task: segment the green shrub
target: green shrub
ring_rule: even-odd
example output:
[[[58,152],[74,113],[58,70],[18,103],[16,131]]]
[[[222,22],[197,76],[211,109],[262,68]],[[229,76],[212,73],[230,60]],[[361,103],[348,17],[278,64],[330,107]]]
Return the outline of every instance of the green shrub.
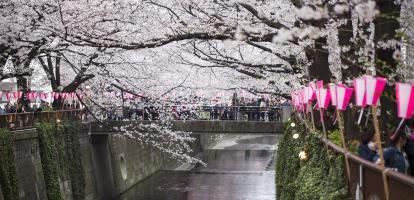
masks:
[[[338,129],[333,130],[328,132],[328,137],[331,142],[340,147],[342,147],[341,135],[340,134]],[[353,140],[351,141],[347,141],[347,147],[349,151],[355,154],[357,154],[357,150],[358,148],[359,142]]]
[[[10,131],[6,129],[0,129],[0,184],[3,196],[5,200],[17,200],[18,198],[17,184],[16,171],[14,151],[14,141],[12,135]]]
[[[300,162],[298,158],[298,155],[301,150],[302,142],[305,134],[303,124],[298,123],[293,119],[285,123],[285,131],[282,139],[278,145],[276,165],[276,187],[277,199],[293,200],[295,196],[295,179],[298,173],[300,166]],[[299,133],[299,138],[295,140],[293,138],[293,134]],[[293,123],[297,124],[295,128],[291,128],[290,124]]]
[[[295,199],[335,200],[340,199],[345,199],[347,196],[346,183],[344,177],[343,158],[331,152],[327,155],[326,149],[319,136],[315,134],[309,134],[307,137],[307,142],[306,147],[308,156],[308,160],[304,161],[302,166],[299,171],[299,175],[297,176],[295,184],[297,188]]]
[[[306,134],[304,125],[296,118],[292,118],[292,122],[296,123],[296,127],[285,126],[285,132],[283,137],[279,144],[277,152],[276,171],[276,185],[277,199],[290,200],[299,199],[314,200],[328,200],[347,199],[347,190],[344,173],[344,161],[342,156],[337,155],[333,152],[327,153],[325,146],[321,141],[321,133],[310,133]],[[298,155],[300,151],[305,151],[307,155],[307,160],[301,161]],[[293,139],[293,133],[297,133],[301,136],[297,139]],[[333,135],[340,144],[340,137]]]

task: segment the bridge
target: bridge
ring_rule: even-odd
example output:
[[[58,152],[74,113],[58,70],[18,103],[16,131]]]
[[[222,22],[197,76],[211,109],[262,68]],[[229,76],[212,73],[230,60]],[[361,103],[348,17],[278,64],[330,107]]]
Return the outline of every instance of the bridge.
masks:
[[[173,120],[172,123],[172,131],[179,131],[190,132],[200,134],[216,133],[227,134],[235,133],[240,134],[283,134],[283,122],[273,122],[251,121],[242,121],[222,120],[218,121],[214,120]],[[90,123],[90,128],[91,134],[106,134],[115,133],[119,130],[122,130],[122,127],[132,126],[141,124],[160,123],[159,121],[149,121],[147,120],[143,121],[139,120],[137,121],[108,121],[103,123],[95,122]]]

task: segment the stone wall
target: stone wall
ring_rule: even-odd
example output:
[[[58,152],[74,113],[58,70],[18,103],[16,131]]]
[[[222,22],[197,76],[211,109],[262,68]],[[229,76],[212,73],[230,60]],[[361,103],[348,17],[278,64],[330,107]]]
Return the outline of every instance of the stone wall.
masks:
[[[96,184],[94,167],[92,154],[92,150],[90,142],[90,137],[89,135],[87,125],[83,126],[80,132],[80,138],[79,136],[80,143],[81,161],[83,169],[83,173],[85,180],[85,199],[88,200],[92,200],[96,199],[97,193],[97,189]]]
[[[165,154],[150,146],[144,145],[137,141],[119,134],[89,135],[89,126],[83,125],[79,136],[81,160],[85,182],[85,199],[89,200],[100,199],[109,199],[123,192],[157,171],[164,169],[175,169],[179,164],[176,160],[170,158]],[[46,191],[40,154],[38,132],[34,129],[19,131],[13,131],[15,151],[15,159],[17,174],[17,185],[19,193],[19,199],[26,200],[42,200],[47,199]],[[61,193],[65,200],[71,200],[71,183],[68,177],[64,177],[61,181]],[[0,200],[4,200],[3,199],[0,187]]]
[[[114,180],[115,192],[120,193],[128,189],[157,171],[165,169],[175,169],[179,164],[174,159],[170,159],[167,154],[161,152],[154,147],[141,144],[141,142],[116,134],[112,134],[110,137],[111,157]]]
[[[46,199],[46,192],[43,175],[43,172],[40,155],[38,138],[37,137],[37,133],[35,129],[29,129],[31,130],[18,131],[14,132],[15,144],[15,156],[17,176],[17,185],[19,193],[18,194],[20,199],[37,199],[41,200]]]
[[[19,200],[42,200],[47,199],[41,159],[40,154],[38,133],[37,133],[36,129],[26,129],[28,130],[14,131],[12,132],[14,139],[15,160],[16,166],[17,184]],[[91,160],[88,135],[87,131],[81,131],[80,139],[81,147],[81,158],[85,176],[86,188],[85,190],[87,194],[90,194],[90,198],[86,199],[94,199],[96,189],[93,188],[95,184]],[[65,177],[66,180],[61,180],[61,191],[65,199],[71,199],[71,192],[70,181]],[[0,200],[3,200],[1,193],[0,194]],[[88,126],[83,126],[84,130]]]

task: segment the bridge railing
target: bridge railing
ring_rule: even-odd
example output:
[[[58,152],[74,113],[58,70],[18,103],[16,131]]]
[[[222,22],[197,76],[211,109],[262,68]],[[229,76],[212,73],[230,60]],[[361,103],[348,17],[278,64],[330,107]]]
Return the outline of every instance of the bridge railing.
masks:
[[[115,109],[107,113],[106,120],[113,121],[117,121],[126,119],[145,120],[158,120],[160,110],[169,114],[176,120],[223,120],[246,121],[275,121],[279,122],[286,121],[290,116],[290,106],[272,106],[268,107],[250,106],[197,106],[184,108],[179,106],[165,106],[160,108],[152,107],[147,107],[139,109],[125,109],[123,110]]]
[[[21,113],[12,113],[4,114],[0,115],[0,128],[21,129],[30,128],[34,127],[37,122],[44,121],[51,121],[56,120],[69,119],[81,121],[86,121],[86,110],[59,110],[57,111],[31,112]]]
[[[355,199],[385,199],[384,184],[382,176],[382,172],[381,168],[373,163],[367,161],[349,152],[345,155],[344,150],[327,140],[322,140],[326,145],[336,153],[341,154],[347,157],[350,167],[350,175],[348,179],[347,177],[349,187],[353,194]],[[389,200],[412,200],[414,197],[414,178],[391,170],[386,170],[385,172],[387,179],[389,191]]]

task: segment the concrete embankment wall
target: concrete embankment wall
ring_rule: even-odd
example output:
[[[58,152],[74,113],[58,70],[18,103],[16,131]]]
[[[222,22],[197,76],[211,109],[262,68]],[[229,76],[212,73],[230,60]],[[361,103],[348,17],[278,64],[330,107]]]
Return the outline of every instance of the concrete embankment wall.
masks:
[[[145,145],[134,139],[118,134],[108,134],[92,135],[88,134],[88,126],[84,126],[79,136],[81,161],[83,170],[83,175],[85,179],[85,199],[91,200],[96,199],[109,199],[123,192],[152,174],[159,170],[166,169],[173,169],[179,165],[177,161],[169,158],[169,156],[152,147]],[[30,129],[28,130],[12,132],[14,139],[14,147],[18,194],[20,199],[25,200],[45,200],[47,197],[44,174],[46,173],[42,167],[42,161],[40,156],[39,139],[36,129]],[[72,199],[71,184],[71,179],[64,177],[60,182],[60,186],[62,197],[66,200]],[[0,187],[0,200],[4,200],[1,191]]]
[[[121,134],[109,131],[108,127],[88,124],[83,124],[80,128],[79,136],[80,148],[80,157],[83,170],[82,174],[85,180],[85,199],[89,200],[100,199],[108,199],[124,192],[147,177],[159,170],[175,169],[180,163],[176,160],[170,158],[167,154],[163,153],[151,146],[146,145],[137,140]],[[44,174],[46,173],[43,168],[40,154],[39,139],[37,129],[27,129],[29,130],[16,131],[12,132],[14,139],[14,144],[15,162],[17,173],[17,183],[19,199],[26,200],[42,200],[47,199],[47,194]],[[193,149],[196,153],[201,151],[224,137],[231,137],[231,134],[218,137],[214,134],[207,133],[281,133],[282,124],[274,122],[248,122],[226,121],[176,121],[174,124],[174,129],[184,131],[192,131],[198,139],[193,145]],[[60,190],[65,200],[72,200],[72,190],[70,177],[62,177],[60,181]],[[121,126],[127,123],[142,123],[140,122],[111,122],[112,127]],[[0,200],[4,200],[2,196],[0,187]]]

